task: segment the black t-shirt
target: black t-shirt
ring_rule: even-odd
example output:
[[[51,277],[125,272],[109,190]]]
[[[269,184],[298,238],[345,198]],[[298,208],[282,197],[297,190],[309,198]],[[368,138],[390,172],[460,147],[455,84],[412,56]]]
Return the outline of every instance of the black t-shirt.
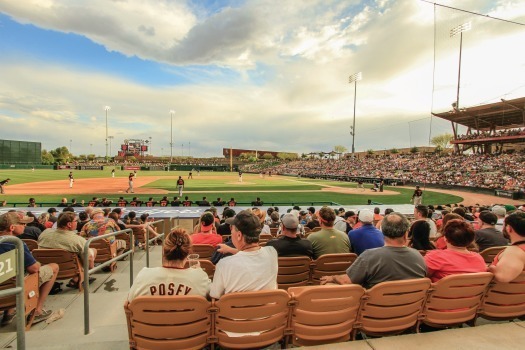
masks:
[[[220,235],[231,235],[231,228],[230,224],[224,223],[217,227],[217,233]]]
[[[173,207],[177,207],[181,205],[181,204],[180,200],[174,200],[171,202],[171,206]]]
[[[17,237],[20,239],[29,239],[33,240],[38,241],[39,235],[41,234],[41,230],[37,227],[33,226],[26,226],[23,233]]]
[[[486,228],[484,229],[480,229],[475,232],[475,241],[479,248],[480,252],[490,247],[505,246],[509,244],[509,241],[504,237],[502,233],[494,228]]]
[[[267,242],[266,246],[271,246],[275,248],[279,256],[307,256],[313,259],[313,250],[312,245],[310,241],[299,237],[291,238],[286,236],[282,236],[276,239],[273,239]]]

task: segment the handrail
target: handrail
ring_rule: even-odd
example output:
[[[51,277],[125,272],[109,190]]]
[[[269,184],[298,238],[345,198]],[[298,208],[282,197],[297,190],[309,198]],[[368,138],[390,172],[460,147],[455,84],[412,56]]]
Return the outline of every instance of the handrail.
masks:
[[[151,239],[149,239],[149,227],[150,225],[160,223],[165,221],[162,219],[161,219],[151,222],[147,222],[145,228],[145,240],[146,260],[146,267],[150,268],[149,267],[149,246],[150,242],[152,242],[160,238],[162,239],[165,237],[164,226],[163,227],[163,233],[158,235],[155,237]]]
[[[17,331],[17,349],[25,350],[25,304],[25,293],[24,278],[25,274],[24,259],[24,245],[22,241],[16,237],[12,236],[0,236],[0,243],[11,243],[15,244],[17,252],[17,262],[16,287],[6,290],[0,291],[0,297],[10,296],[11,295],[16,294],[16,311],[17,315],[16,319]]]
[[[130,288],[133,283],[133,272],[134,242],[133,229],[126,229],[106,234],[89,238],[84,245],[83,256],[84,278],[83,284],[84,292],[84,334],[86,335],[90,333],[89,306],[89,275],[104,268],[114,262],[130,255]],[[91,242],[99,240],[118,235],[121,233],[130,233],[130,250],[117,256],[90,270],[89,269],[89,246]]]

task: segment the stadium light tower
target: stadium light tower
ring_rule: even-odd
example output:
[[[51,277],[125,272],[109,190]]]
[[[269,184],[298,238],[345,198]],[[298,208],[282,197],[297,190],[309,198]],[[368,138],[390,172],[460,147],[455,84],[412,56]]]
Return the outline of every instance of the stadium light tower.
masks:
[[[111,156],[112,152],[112,139],[114,139],[114,136],[110,136],[112,135],[108,136],[109,142],[109,153]]]
[[[105,159],[106,157],[106,163],[108,159],[108,112],[111,108],[110,106],[106,106],[104,107],[106,119],[106,139],[105,137],[106,145],[106,154]]]
[[[353,121],[353,125],[351,126],[351,130],[350,134],[352,135],[352,156],[354,156],[355,150],[355,136],[356,132],[355,127],[356,105],[357,84],[357,80],[358,81],[362,80],[362,72],[360,72],[350,75],[349,80],[349,84],[354,83],[354,106]]]
[[[171,135],[170,142],[170,164],[173,160],[173,115],[176,113],[175,110],[170,110],[171,121],[171,125],[170,134]]]
[[[450,30],[450,36],[451,38],[459,34],[460,36],[459,60],[458,77],[457,89],[457,93],[456,100],[454,108],[457,111],[461,110],[460,109],[459,101],[460,87],[461,71],[462,49],[462,40],[463,32],[465,32],[471,29],[471,23],[470,21],[468,22],[460,25]]]

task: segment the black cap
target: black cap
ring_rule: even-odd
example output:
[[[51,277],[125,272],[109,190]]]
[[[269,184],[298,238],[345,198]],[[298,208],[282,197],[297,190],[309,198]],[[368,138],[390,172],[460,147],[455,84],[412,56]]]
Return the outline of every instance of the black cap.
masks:
[[[496,224],[498,219],[496,215],[493,213],[489,211],[482,211],[479,215],[479,219],[484,223],[491,225],[495,225]]]
[[[49,213],[54,213],[58,211],[54,208],[50,208],[46,211]]]

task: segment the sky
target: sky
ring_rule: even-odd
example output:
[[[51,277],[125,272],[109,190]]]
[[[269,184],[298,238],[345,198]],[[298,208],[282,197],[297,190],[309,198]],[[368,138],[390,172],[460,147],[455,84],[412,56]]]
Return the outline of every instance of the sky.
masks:
[[[0,139],[41,142],[43,150],[66,146],[76,155],[93,153],[104,157],[106,150],[106,105],[111,108],[107,111],[108,135],[112,136],[110,155],[115,155],[124,139],[151,140],[150,151],[156,156],[221,157],[223,147],[304,153],[332,150],[338,144],[351,150],[355,98],[355,151],[427,146],[431,137],[452,131],[450,123],[431,116],[431,112],[447,112],[456,99],[460,46],[462,55],[460,90],[460,108],[525,96],[525,26],[507,21],[525,24],[525,3],[521,0],[442,0],[437,3],[507,20],[502,21],[450,9],[419,0],[230,0],[28,0],[20,1],[0,0]],[[450,38],[450,29],[471,21],[471,31]],[[349,84],[349,76],[362,71],[362,80]]]

